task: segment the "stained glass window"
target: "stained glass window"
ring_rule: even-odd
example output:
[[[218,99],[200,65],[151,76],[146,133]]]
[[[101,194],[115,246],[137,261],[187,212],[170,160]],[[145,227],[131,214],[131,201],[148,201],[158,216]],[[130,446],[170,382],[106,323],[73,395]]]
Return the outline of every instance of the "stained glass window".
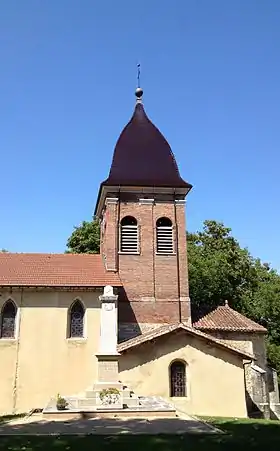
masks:
[[[3,307],[1,314],[1,338],[15,338],[15,332],[16,312],[16,308],[13,302],[11,301],[7,301]]]
[[[171,366],[170,369],[170,380],[171,396],[174,397],[185,397],[186,395],[186,374],[185,365],[183,362],[179,361],[174,361]]]
[[[84,309],[80,301],[76,301],[72,306],[70,312],[70,336],[71,338],[78,337],[83,337],[84,327]]]

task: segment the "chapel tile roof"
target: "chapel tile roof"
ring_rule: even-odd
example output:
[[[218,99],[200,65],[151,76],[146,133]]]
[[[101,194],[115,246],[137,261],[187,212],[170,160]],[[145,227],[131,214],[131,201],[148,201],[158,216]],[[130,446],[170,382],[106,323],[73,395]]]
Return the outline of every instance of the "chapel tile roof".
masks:
[[[192,309],[193,327],[200,330],[211,331],[227,331],[250,332],[255,332],[266,333],[266,329],[261,325],[257,323],[246,317],[227,305],[219,306],[214,310],[208,312],[203,309],[199,310]]]
[[[116,144],[109,176],[101,185],[162,187],[183,188],[191,189],[191,185],[182,179],[173,153],[167,141],[157,128],[146,115],[142,102],[138,102],[131,119],[122,132]]]
[[[118,286],[122,285],[117,273],[106,271],[100,254],[51,254],[29,253],[8,253],[2,252],[0,255],[0,286],[20,286],[77,287],[102,287],[106,285]]]
[[[246,351],[237,348],[227,343],[223,340],[218,339],[211,336],[203,332],[197,330],[183,323],[175,323],[175,324],[158,327],[152,330],[120,343],[118,345],[117,349],[120,353],[136,347],[165,335],[169,334],[175,331],[185,331],[190,334],[206,341],[214,346],[217,346],[239,355],[244,358],[255,359],[254,355]]]

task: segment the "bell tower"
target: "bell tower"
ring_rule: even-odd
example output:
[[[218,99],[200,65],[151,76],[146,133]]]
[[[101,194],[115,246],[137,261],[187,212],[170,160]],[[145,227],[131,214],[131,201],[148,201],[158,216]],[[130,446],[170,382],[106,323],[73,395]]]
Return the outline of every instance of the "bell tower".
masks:
[[[191,317],[188,280],[185,213],[185,199],[192,186],[181,178],[172,150],[164,137],[146,115],[142,102],[143,90],[137,87],[136,94],[136,105],[131,119],[122,132],[116,144],[109,176],[100,186],[95,213],[101,222],[101,251],[105,267],[109,271],[118,272],[124,288],[119,292],[119,327],[120,339],[125,339],[159,326],[179,322],[191,323]]]

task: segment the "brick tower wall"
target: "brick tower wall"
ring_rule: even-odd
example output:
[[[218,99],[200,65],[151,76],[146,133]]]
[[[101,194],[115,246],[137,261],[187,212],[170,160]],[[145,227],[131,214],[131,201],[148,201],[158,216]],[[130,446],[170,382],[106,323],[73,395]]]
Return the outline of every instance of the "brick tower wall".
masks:
[[[188,283],[186,237],[185,210],[184,201],[153,201],[145,199],[132,202],[121,201],[120,205],[107,198],[107,215],[104,242],[104,250],[106,265],[108,270],[116,268],[119,273],[124,289],[119,296],[119,331],[120,339],[126,339],[161,325],[174,323],[180,321],[190,323],[190,307]],[[132,216],[136,218],[139,226],[139,239],[140,247],[138,255],[124,254],[119,252],[119,238],[118,223],[124,216]],[[156,255],[156,220],[161,217],[168,217],[173,222],[174,255]],[[178,269],[180,283],[178,283]],[[177,238],[178,242],[178,255],[177,252]]]

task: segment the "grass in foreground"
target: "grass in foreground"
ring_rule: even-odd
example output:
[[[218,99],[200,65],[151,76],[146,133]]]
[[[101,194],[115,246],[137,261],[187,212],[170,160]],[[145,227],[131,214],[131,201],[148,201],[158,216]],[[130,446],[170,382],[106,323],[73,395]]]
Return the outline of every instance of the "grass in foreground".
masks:
[[[229,451],[254,450],[256,451],[266,449],[279,449],[280,439],[280,422],[275,421],[255,420],[239,420],[211,418],[205,419],[215,426],[223,430],[226,434],[196,435],[160,435],[154,436],[144,435],[98,436],[94,435],[88,436],[0,436],[0,451],[44,451],[48,450],[59,451],[81,451],[98,450],[119,451],[131,448],[135,451],[179,451],[183,450],[200,451],[218,451],[225,450]]]

